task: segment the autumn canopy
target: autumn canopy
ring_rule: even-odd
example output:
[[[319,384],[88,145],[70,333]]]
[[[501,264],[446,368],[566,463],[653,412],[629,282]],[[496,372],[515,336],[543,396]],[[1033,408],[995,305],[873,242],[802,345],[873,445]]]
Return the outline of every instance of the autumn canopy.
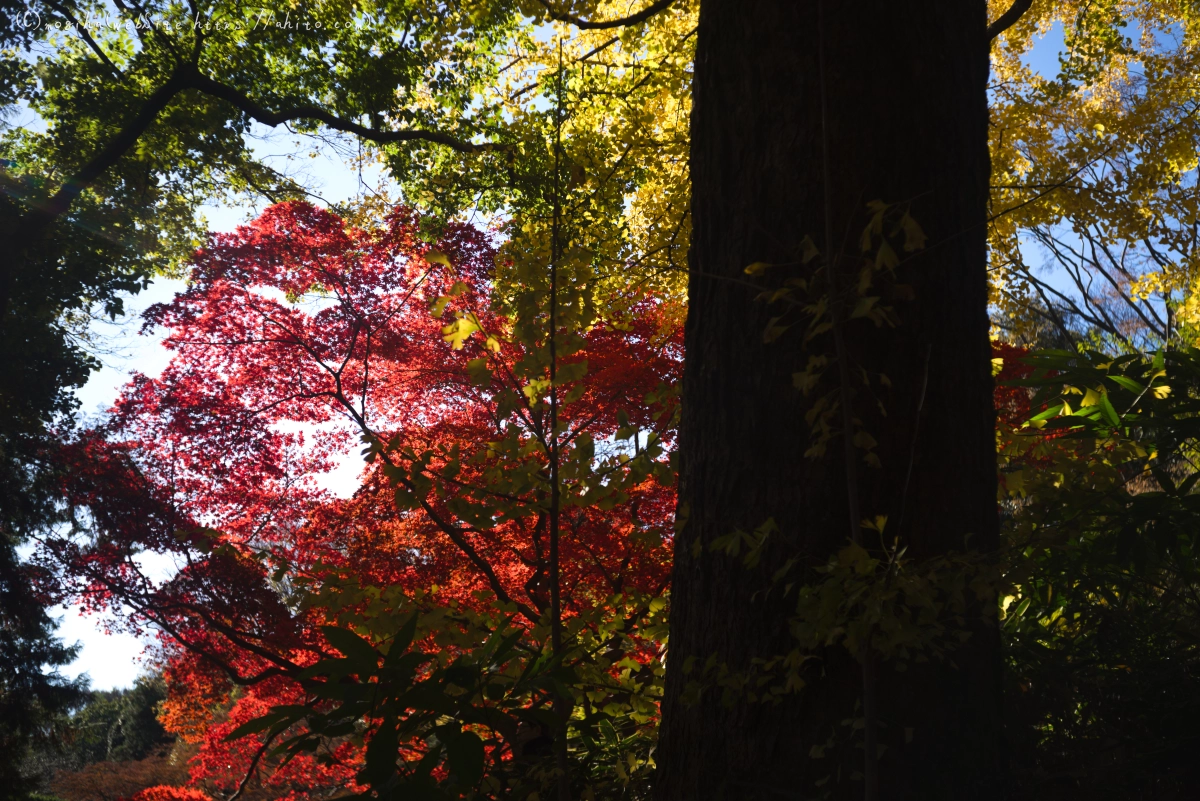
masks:
[[[918,5],[799,0],[331,0],[256,10],[230,0],[32,0],[0,6],[0,505],[0,791],[22,801],[302,801],[343,798],[449,801],[765,801],[782,797],[906,801],[1183,798],[1196,783],[1194,717],[1200,710],[1200,251],[1199,14],[1185,0],[942,0]],[[60,606],[149,643],[144,675],[126,689],[91,689],[53,623]],[[81,408],[77,392],[118,349],[105,321],[125,321],[166,367],[135,359],[101,409]],[[149,287],[163,300],[129,314]]]

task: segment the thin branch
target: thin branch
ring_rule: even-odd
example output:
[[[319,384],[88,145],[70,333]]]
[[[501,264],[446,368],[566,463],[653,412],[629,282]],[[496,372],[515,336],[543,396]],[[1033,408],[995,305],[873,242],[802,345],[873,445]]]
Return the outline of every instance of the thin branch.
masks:
[[[257,751],[251,761],[243,778],[232,796],[226,801],[236,801],[244,792],[251,778],[255,774],[259,762],[274,740],[281,732],[277,732],[268,736]]]
[[[186,87],[184,76],[180,70],[176,70],[162,85],[149,96],[136,115],[107,143],[103,149],[60,187],[44,206],[36,210],[38,216],[48,222],[64,213],[84,189],[95,181],[102,174],[117,163],[128,150],[132,148],[176,95]]]
[[[988,42],[992,41],[1005,31],[1011,27],[1028,11],[1032,4],[1032,0],[1015,0],[1009,9],[987,27]]]
[[[641,11],[626,17],[613,20],[599,21],[584,20],[571,14],[556,9],[549,0],[538,0],[547,11],[550,18],[557,21],[570,23],[583,30],[597,30],[608,29],[641,23],[672,5],[675,0],[659,0]]]
[[[136,115],[90,160],[68,179],[48,201],[35,207],[23,223],[24,242],[34,242],[53,221],[66,212],[82,192],[119,161],[137,142],[178,94],[188,89],[194,89],[215,98],[224,100],[263,124],[274,127],[294,120],[311,120],[320,122],[333,129],[353,134],[374,142],[385,143],[421,140],[446,145],[462,153],[475,153],[508,148],[507,145],[491,143],[473,144],[440,132],[420,130],[378,131],[338,117],[317,106],[303,105],[276,112],[269,111],[238,90],[201,74],[193,64],[182,64],[174,70],[166,81],[148,97]],[[7,286],[0,286],[0,320],[7,309],[8,295]]]
[[[67,7],[54,0],[50,0],[49,5],[72,24],[80,36],[90,48],[118,79],[123,79],[122,73],[103,51],[91,35],[86,26],[78,21]]]
[[[320,107],[313,105],[301,105],[279,111],[271,111],[263,107],[235,88],[193,71],[188,77],[187,86],[198,90],[212,97],[226,101],[262,124],[273,127],[296,120],[308,120],[320,122],[333,129],[358,136],[367,140],[379,143],[389,143],[413,141],[426,141],[447,146],[461,153],[468,154],[507,149],[508,145],[493,143],[476,144],[464,141],[441,132],[416,129],[389,131],[376,130],[337,116]]]
[[[584,61],[592,56],[597,54],[620,40],[619,37],[614,37],[583,55],[573,60],[572,64]],[[514,101],[523,94],[539,86],[539,80],[534,81],[517,90],[508,97],[508,101]],[[517,59],[508,66],[511,66],[522,59]]]

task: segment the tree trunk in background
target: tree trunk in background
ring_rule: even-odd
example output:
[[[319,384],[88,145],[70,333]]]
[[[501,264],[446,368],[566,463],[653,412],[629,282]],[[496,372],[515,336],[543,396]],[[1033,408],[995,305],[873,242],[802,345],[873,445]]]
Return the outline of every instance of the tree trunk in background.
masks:
[[[805,459],[811,432],[803,417],[810,403],[792,385],[813,351],[833,356],[831,336],[819,337],[806,352],[796,328],[764,345],[763,329],[779,309],[767,307],[743,269],[752,262],[795,262],[805,235],[826,249],[817,6],[815,0],[702,0],[696,58],[691,167],[694,217],[681,441],[681,515],[687,518],[676,540],[670,643],[657,790],[659,800],[863,798],[861,734],[841,724],[854,716],[862,693],[859,664],[844,648],[824,653],[808,687],[772,706],[737,698],[727,705],[713,689],[691,704],[681,694],[709,657],[735,668],[794,649],[786,624],[795,599],[764,593],[781,561],[798,552],[820,565],[849,540],[846,476],[839,439],[818,459]],[[860,388],[851,406],[877,441],[880,470],[857,464],[863,518],[888,515],[887,540],[898,534],[912,559],[997,545],[996,480],[986,292],[987,106],[988,44],[983,0],[930,0],[921,4],[823,0],[833,232],[841,253],[842,286],[855,284],[867,201],[906,202],[929,238],[925,249],[899,267],[897,281],[913,288],[880,301],[895,306],[899,325],[879,328],[859,319],[845,327],[850,362],[891,378],[891,390],[872,384],[888,415]],[[998,636],[984,626],[945,664],[913,665],[902,675],[885,664],[879,668],[881,798],[924,801],[1003,798]],[[703,547],[736,529],[752,531],[772,517],[781,531],[757,569]],[[773,287],[812,266],[772,269],[766,280]],[[820,759],[809,755],[832,736],[839,743]],[[819,394],[837,387],[837,369],[830,368]],[[696,671],[683,675],[687,657],[695,657]]]

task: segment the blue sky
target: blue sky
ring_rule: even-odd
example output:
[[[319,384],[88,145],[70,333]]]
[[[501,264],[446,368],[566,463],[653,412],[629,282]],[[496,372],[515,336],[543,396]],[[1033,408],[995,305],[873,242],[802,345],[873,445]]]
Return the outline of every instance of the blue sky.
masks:
[[[105,353],[98,354],[104,364],[77,393],[81,413],[86,416],[100,415],[114,402],[133,371],[156,377],[168,365],[171,355],[153,335],[139,335],[140,315],[149,305],[168,301],[186,285],[183,280],[157,279],[147,290],[126,300],[126,316],[118,321],[94,323],[93,330]],[[140,638],[120,630],[111,617],[85,614],[80,609],[57,607],[50,614],[60,621],[58,633],[67,643],[77,643],[82,647],[76,662],[60,672],[72,677],[86,673],[94,689],[129,688],[145,669],[146,646],[154,642],[152,637]],[[254,150],[273,164],[298,178],[321,199],[330,203],[346,201],[363,193],[359,172],[329,147],[321,147],[313,159],[314,141],[287,134],[254,139]],[[248,203],[238,206],[205,208],[205,214],[211,231],[229,231],[253,218],[262,206]],[[150,553],[141,559],[146,574],[160,580],[168,577],[176,570],[170,558]],[[350,463],[330,476],[333,482],[343,486],[355,480],[359,466]],[[361,180],[377,190],[382,177],[378,168],[364,171]]]

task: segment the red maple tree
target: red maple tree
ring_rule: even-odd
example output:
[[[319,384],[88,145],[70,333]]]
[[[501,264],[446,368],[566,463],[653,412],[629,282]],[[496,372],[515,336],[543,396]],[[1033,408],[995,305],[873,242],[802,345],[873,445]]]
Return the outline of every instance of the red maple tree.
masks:
[[[303,754],[283,766],[264,756],[263,738],[225,740],[227,733],[277,704],[302,703],[301,670],[334,652],[318,627],[338,620],[327,608],[300,602],[298,587],[331,586],[351,575],[376,604],[359,603],[360,612],[386,614],[386,597],[433,597],[452,608],[504,611],[512,625],[533,631],[552,609],[552,579],[557,575],[563,618],[581,617],[624,592],[652,598],[664,592],[668,571],[674,501],[667,456],[673,444],[673,394],[681,359],[681,334],[653,297],[626,302],[621,319],[594,319],[574,332],[545,326],[540,338],[515,331],[512,313],[492,297],[496,250],[490,234],[463,224],[446,225],[435,244],[425,240],[424,223],[411,209],[395,208],[378,226],[364,229],[301,201],[270,207],[252,224],[215,236],[196,254],[187,291],[146,313],[146,327],[165,331],[172,364],[157,378],[135,375],[103,424],[80,435],[60,456],[68,464],[63,494],[77,512],[78,527],[46,539],[43,557],[58,576],[58,591],[93,606],[124,610],[131,623],[160,631],[169,695],[165,724],[200,747],[192,778],[223,794],[237,789],[253,774],[288,798],[354,785],[362,750],[346,741],[321,761]],[[347,498],[322,487],[321,478],[366,446],[359,486]],[[174,554],[180,570],[165,583],[152,581],[139,567],[138,553]],[[555,382],[549,381],[544,352],[552,329],[558,346]],[[550,489],[551,459],[560,478],[556,495]]]

